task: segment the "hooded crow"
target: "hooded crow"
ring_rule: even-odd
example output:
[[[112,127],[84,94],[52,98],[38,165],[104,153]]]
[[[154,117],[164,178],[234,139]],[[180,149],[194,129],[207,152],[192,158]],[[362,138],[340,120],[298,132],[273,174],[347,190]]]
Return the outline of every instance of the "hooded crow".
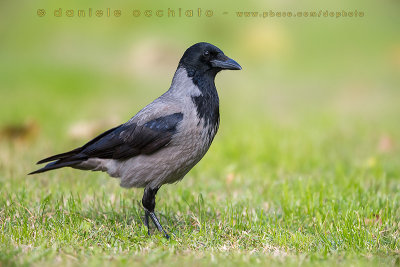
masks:
[[[202,158],[209,148],[218,130],[220,118],[219,113],[219,99],[215,84],[215,75],[223,69],[234,70],[241,70],[241,66],[235,61],[226,56],[220,49],[209,43],[202,42],[193,45],[187,49],[180,60],[169,90],[145,107],[127,122],[109,130],[101,134],[79,148],[40,160],[37,164],[48,163],[42,168],[29,174],[35,174],[65,167],[71,167],[76,169],[107,172],[110,176],[120,178],[120,185],[127,188],[136,187],[144,188],[142,203],[145,213],[145,224],[149,231],[149,217],[160,232],[164,233],[165,237],[170,238],[154,213],[156,193],[162,185],[176,182],[182,179]]]

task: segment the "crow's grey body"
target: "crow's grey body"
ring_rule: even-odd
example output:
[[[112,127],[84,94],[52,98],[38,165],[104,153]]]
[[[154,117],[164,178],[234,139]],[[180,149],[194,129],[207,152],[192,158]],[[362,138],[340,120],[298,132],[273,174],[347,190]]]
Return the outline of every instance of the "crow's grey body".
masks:
[[[203,94],[200,90],[193,82],[184,68],[179,68],[176,72],[169,90],[144,108],[124,125],[130,125],[134,123],[138,125],[142,125],[151,120],[164,116],[177,113],[183,113],[183,119],[178,123],[176,131],[168,145],[150,155],[140,155],[125,160],[111,159],[91,158],[79,164],[75,168],[98,171],[104,171],[113,177],[117,177],[121,179],[121,186],[126,187],[146,187],[157,188],[166,183],[173,183],[183,178],[186,173],[203,157],[209,148],[214,137],[218,130],[219,120],[213,125],[206,124],[205,119],[200,117],[192,97],[198,97]]]

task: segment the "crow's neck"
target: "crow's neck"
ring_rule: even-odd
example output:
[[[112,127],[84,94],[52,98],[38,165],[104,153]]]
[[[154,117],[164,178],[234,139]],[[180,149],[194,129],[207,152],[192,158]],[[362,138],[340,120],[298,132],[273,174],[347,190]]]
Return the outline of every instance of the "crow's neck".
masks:
[[[203,73],[199,73],[194,70],[187,69],[187,74],[192,80],[195,86],[199,89],[201,93],[200,95],[192,96],[192,100],[196,107],[199,118],[204,120],[204,126],[216,129],[218,128],[220,116],[219,115],[219,99],[217,91],[215,85],[215,77],[216,73],[207,72]]]

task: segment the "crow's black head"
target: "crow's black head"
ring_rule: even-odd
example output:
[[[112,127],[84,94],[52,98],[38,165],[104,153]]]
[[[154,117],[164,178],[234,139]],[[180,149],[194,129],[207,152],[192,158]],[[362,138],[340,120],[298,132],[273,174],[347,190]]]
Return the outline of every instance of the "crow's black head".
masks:
[[[226,56],[219,48],[211,44],[203,42],[200,42],[188,48],[183,55],[180,61],[179,65],[184,67],[188,72],[206,73],[215,74],[224,69],[235,70],[242,70],[241,66],[235,61]]]

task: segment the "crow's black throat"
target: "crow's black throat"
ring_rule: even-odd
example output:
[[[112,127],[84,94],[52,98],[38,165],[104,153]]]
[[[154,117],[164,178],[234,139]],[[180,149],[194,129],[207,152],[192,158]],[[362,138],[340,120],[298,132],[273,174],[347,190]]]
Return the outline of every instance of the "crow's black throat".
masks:
[[[201,95],[192,97],[192,100],[196,107],[199,118],[204,119],[205,127],[209,127],[210,132],[213,129],[217,130],[219,123],[220,118],[219,109],[219,99],[214,80],[216,73],[211,72],[199,73],[192,70],[188,70],[188,76],[192,78],[193,83],[198,87],[201,92]]]

